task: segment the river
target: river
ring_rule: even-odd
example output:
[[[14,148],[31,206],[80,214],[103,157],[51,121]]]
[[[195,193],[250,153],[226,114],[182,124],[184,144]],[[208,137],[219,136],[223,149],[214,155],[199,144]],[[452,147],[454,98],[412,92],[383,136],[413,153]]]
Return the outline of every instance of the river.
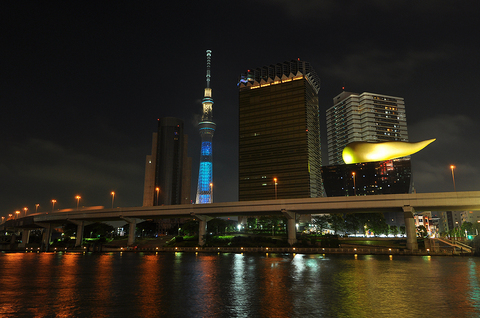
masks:
[[[0,253],[0,317],[294,317],[480,317],[480,257],[427,256],[351,255],[235,253],[126,253]]]

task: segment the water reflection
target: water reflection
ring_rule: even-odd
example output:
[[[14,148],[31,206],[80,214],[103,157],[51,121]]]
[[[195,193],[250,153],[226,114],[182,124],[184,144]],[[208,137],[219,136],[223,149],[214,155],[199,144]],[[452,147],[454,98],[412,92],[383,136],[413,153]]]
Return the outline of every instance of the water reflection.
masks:
[[[275,317],[290,316],[292,309],[291,299],[288,294],[290,287],[289,281],[288,280],[289,260],[272,254],[264,258],[263,261],[260,278],[262,283],[259,287],[262,295],[260,312],[260,316],[265,317]]]
[[[152,254],[132,253],[115,254],[27,253],[0,253],[0,317],[222,317],[415,317],[419,316],[458,317],[476,317],[480,315],[480,259],[463,257],[418,257],[349,255],[257,254],[229,254],[179,253]]]
[[[139,294],[138,292],[139,312],[141,317],[159,317],[167,314],[167,313],[162,302],[162,297],[159,296],[164,293],[165,284],[160,281],[162,267],[162,263],[158,261],[158,255],[145,255],[142,263],[139,268]]]
[[[61,256],[57,256],[59,263],[57,274],[58,280],[54,290],[52,290],[51,297],[58,300],[58,306],[57,315],[61,317],[67,317],[76,311],[76,306],[78,302],[77,293],[78,273],[80,265],[78,264],[77,255],[73,254],[68,254]]]

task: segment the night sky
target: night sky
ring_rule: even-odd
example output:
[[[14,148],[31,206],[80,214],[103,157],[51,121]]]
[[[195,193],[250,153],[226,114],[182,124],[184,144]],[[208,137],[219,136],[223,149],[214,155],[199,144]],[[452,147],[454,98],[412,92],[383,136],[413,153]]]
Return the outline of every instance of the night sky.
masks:
[[[455,177],[457,191],[480,190],[479,139],[480,107],[477,94],[480,87],[479,1],[416,1],[259,0],[255,1],[169,1],[167,5],[154,1],[0,1],[0,62],[1,66],[0,105],[0,217],[27,206],[32,213],[39,202],[41,211],[51,210],[51,199],[57,199],[56,209],[75,208],[75,195],[81,195],[80,206],[111,206],[111,191],[116,191],[115,206],[138,206],[142,205],[145,158],[151,151],[151,138],[157,127],[157,118],[169,116],[183,118],[189,139],[189,156],[193,158],[192,199],[197,182],[200,144],[196,123],[200,115],[206,68],[205,50],[212,49],[213,113],[217,128],[214,138],[214,202],[236,201],[238,196],[238,76],[248,69],[299,58],[310,62],[321,79],[320,99],[323,158],[327,165],[325,111],[342,89],[356,93],[368,92],[398,96],[405,99],[409,140],[413,142],[433,138],[438,140],[412,157],[414,185],[417,192],[454,191],[449,165],[456,164]]]

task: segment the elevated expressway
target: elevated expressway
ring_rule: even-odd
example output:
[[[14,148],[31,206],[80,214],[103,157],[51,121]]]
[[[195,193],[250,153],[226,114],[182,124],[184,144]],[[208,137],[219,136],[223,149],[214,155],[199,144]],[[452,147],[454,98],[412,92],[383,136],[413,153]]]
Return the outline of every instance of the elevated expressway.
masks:
[[[119,220],[124,220],[130,224],[130,233],[134,233],[137,219],[180,218],[191,217],[200,220],[199,239],[199,244],[204,245],[203,236],[206,232],[206,222],[214,217],[235,216],[284,215],[287,219],[288,240],[290,244],[296,243],[295,221],[300,214],[389,212],[396,211],[404,212],[407,238],[407,248],[414,250],[418,248],[416,238],[416,232],[413,215],[417,211],[451,211],[480,210],[480,191],[470,191],[468,192],[451,192],[357,196],[313,198],[278,200],[227,202],[207,204],[117,208],[111,209],[86,209],[41,213],[5,222],[0,228],[8,226],[25,227],[36,225],[46,227],[49,233],[52,224],[59,224],[69,221],[78,225],[78,233],[83,233],[83,225],[87,222],[92,222]],[[134,244],[134,236],[129,235],[129,244]],[[80,245],[82,238],[77,235],[77,245]]]

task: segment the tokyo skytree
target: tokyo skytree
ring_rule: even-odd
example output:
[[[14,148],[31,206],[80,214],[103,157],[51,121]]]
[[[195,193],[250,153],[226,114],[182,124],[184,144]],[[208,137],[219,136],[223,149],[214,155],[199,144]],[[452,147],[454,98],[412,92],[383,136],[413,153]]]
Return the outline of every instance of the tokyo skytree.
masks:
[[[196,198],[196,204],[213,203],[213,172],[212,141],[216,125],[213,121],[213,116],[212,111],[213,105],[212,90],[210,87],[211,74],[210,76],[211,56],[212,50],[206,50],[207,63],[206,86],[204,90],[204,97],[202,102],[203,110],[201,121],[198,125],[200,135],[202,140],[201,147],[200,162],[198,182]]]

